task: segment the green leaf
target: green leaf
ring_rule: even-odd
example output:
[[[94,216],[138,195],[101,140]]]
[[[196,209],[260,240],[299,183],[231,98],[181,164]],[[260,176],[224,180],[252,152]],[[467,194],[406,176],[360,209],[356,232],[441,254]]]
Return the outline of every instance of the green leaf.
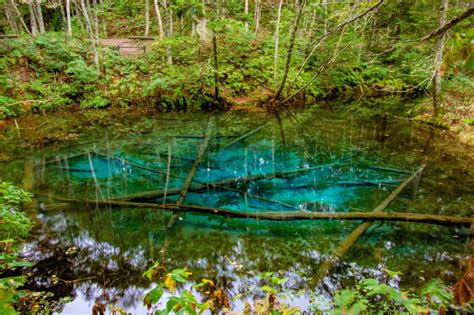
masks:
[[[150,306],[154,305],[158,303],[163,294],[163,287],[161,286],[159,286],[155,288],[148,292],[144,299],[144,301],[145,305]]]
[[[285,283],[290,279],[288,278],[284,278],[272,277],[271,281],[272,281],[273,284],[281,285]]]
[[[8,263],[8,268],[13,269],[19,267],[29,267],[34,266],[34,263],[27,261],[14,261],[10,263]]]
[[[353,306],[352,304],[352,306],[349,313],[353,315],[355,315],[363,313],[367,310],[368,306],[366,305],[366,301],[364,300],[356,302]]]
[[[260,290],[264,291],[264,292],[276,294],[276,290],[273,288],[267,285],[263,285],[265,286],[260,287]]]
[[[186,271],[186,269],[174,269],[170,274],[172,279],[177,282],[183,283],[187,281],[189,276],[191,273]]]
[[[397,271],[392,271],[388,269],[384,269],[385,273],[386,272],[390,279],[394,278],[397,275],[402,275],[402,273]]]
[[[342,290],[336,294],[334,298],[334,304],[340,307],[347,307],[351,305],[355,300],[357,295],[358,295],[358,292],[354,290]]]

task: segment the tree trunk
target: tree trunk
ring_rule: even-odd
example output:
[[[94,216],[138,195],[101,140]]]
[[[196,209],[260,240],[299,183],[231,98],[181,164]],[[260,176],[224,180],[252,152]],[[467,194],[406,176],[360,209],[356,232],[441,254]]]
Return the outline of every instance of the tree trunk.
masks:
[[[78,20],[80,27],[81,31],[81,35],[84,34],[85,31],[83,22],[81,16],[81,11],[79,6],[80,5],[74,2],[74,8],[76,16],[77,21]]]
[[[257,34],[259,29],[260,23],[260,19],[261,9],[260,11],[261,0],[255,0],[255,4],[254,19],[255,27],[254,31],[256,35]]]
[[[16,5],[14,0],[10,0],[11,2],[12,8],[14,9],[15,13],[15,14],[19,19],[25,30],[29,35],[32,35],[25,22],[23,18],[21,13],[19,11]]]
[[[39,31],[41,35],[45,34],[45,29],[42,11],[41,4],[41,0],[36,0],[35,3],[35,11],[37,18],[37,22],[39,29]]]
[[[71,0],[66,0],[66,19],[67,31],[67,35],[68,37],[72,37],[72,33],[71,18],[70,1]]]
[[[144,36],[149,36],[149,28],[150,24],[149,15],[149,0],[145,0],[145,31]]]
[[[248,32],[248,21],[249,5],[249,0],[245,0],[244,6],[245,22],[245,28]]]
[[[171,3],[170,2],[169,9],[169,15],[168,19],[169,23],[168,35],[169,37],[173,36],[173,31],[174,33],[173,26],[173,12]],[[172,53],[170,48],[168,46],[168,64],[173,64],[173,58]]]
[[[154,5],[157,18],[159,35],[159,38],[162,39],[164,38],[163,24],[160,10],[159,5],[157,0],[154,0]]]
[[[107,38],[107,22],[105,14],[105,4],[104,0],[100,0],[100,6],[102,13],[101,19],[102,21],[102,26],[103,34],[104,38]]]
[[[464,12],[458,16],[442,26],[441,26],[434,31],[422,38],[422,40],[427,40],[429,39],[440,35],[443,34],[452,27],[456,25],[474,14],[474,2],[471,2],[471,3],[468,9]]]
[[[439,116],[440,111],[441,99],[441,83],[443,59],[443,54],[445,38],[445,32],[437,39],[437,47],[435,61],[435,72],[433,78],[433,108],[435,117]],[[439,27],[441,28],[446,25],[446,21],[448,6],[448,0],[441,0],[440,14],[439,23]]]
[[[283,0],[280,0],[279,3],[277,15],[277,20],[275,32],[275,39],[274,62],[274,77],[275,79],[277,75],[278,65],[278,61],[279,41],[279,33],[281,17],[282,6],[283,4]]]
[[[345,165],[342,163],[336,162],[334,163],[330,163],[308,168],[285,171],[280,171],[247,176],[223,179],[215,182],[203,183],[189,187],[188,191],[200,191],[208,189],[210,187],[217,187],[225,185],[234,185],[240,183],[247,183],[259,180],[278,178],[290,178],[313,171],[330,167],[335,167]],[[141,192],[131,195],[114,198],[115,200],[136,201],[151,200],[159,198],[162,198],[165,193],[163,190],[157,190],[153,191],[149,191]],[[166,193],[168,196],[176,194],[180,192],[180,189],[168,189]],[[248,137],[261,129],[260,127],[245,135]],[[233,142],[224,147],[225,149],[236,142]],[[242,139],[238,138],[240,142]]]
[[[38,29],[35,12],[34,9],[32,1],[34,0],[30,0],[28,3],[28,7],[30,18],[30,24],[31,32],[32,36],[36,36]]]
[[[208,123],[205,137],[197,156],[184,183],[182,190],[180,192],[179,198],[176,204],[178,207],[182,206],[188,193],[188,191],[191,185],[196,172],[199,165],[200,164],[210,142],[215,123],[215,116],[211,116]],[[175,213],[166,225],[168,229],[172,227],[175,222],[178,218],[178,217]]]
[[[339,245],[334,251],[330,258],[325,261],[320,267],[316,275],[317,275],[319,281],[329,274],[335,264],[339,262],[340,260],[351,247],[355,244],[365,231],[369,229],[373,222],[372,220],[370,221],[365,221],[362,223],[342,242]],[[384,214],[383,212],[408,185],[419,177],[423,173],[425,166],[422,166],[387,196],[371,213],[376,215],[380,214]]]
[[[94,36],[94,32],[92,27],[91,20],[87,11],[85,3],[85,0],[81,0],[81,6],[83,15],[85,19],[86,25],[91,43],[93,54],[94,59],[94,63],[96,66],[98,73],[99,71],[99,59],[97,50],[96,43]]]
[[[13,10],[7,2],[5,5],[5,14],[11,29],[14,34],[19,35],[19,30],[17,22],[15,18],[14,8]]]
[[[184,213],[189,212],[211,215],[215,215],[233,218],[254,219],[258,220],[279,221],[316,220],[358,220],[408,222],[433,224],[445,226],[451,226],[468,227],[474,224],[474,219],[469,217],[449,216],[440,215],[422,214],[406,212],[325,212],[293,211],[272,211],[256,212],[251,210],[243,211],[218,208],[210,208],[192,205],[176,204],[164,204],[133,202],[109,200],[71,199],[53,196],[48,196],[52,199],[64,202],[73,203],[121,207],[158,209]]]
[[[214,74],[215,84],[214,88],[215,90],[214,97],[216,102],[218,102],[219,98],[219,78],[218,59],[218,55],[217,38],[215,33],[213,33],[213,44],[214,64]]]
[[[61,24],[64,28],[65,32],[67,29],[66,30],[67,21],[66,14],[64,6],[62,1],[60,1],[59,4],[60,13],[61,17]]]
[[[97,0],[93,0],[92,2],[93,6],[92,8],[93,14],[93,20],[94,36],[95,40],[99,40],[99,26],[98,19],[97,4]]]
[[[298,7],[296,16],[291,35],[285,64],[285,67],[282,80],[281,81],[280,86],[274,98],[276,100],[278,100],[285,86],[288,75],[290,65],[293,53],[294,46],[298,28],[301,18],[305,1]]]

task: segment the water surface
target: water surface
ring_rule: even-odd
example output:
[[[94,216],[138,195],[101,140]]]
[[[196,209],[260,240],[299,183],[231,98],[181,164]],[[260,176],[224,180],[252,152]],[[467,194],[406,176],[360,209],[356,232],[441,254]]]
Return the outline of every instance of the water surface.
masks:
[[[188,267],[196,279],[214,279],[231,297],[242,292],[248,300],[262,294],[252,288],[258,286],[257,273],[273,271],[290,278],[285,287],[292,289],[314,289],[326,295],[367,276],[385,280],[384,268],[403,272],[398,285],[408,289],[420,287],[434,277],[452,284],[463,272],[461,266],[471,252],[469,230],[411,223],[374,223],[327,278],[316,284],[314,279],[321,264],[360,222],[345,221],[306,221],[276,222],[248,219],[236,219],[213,215],[183,214],[171,229],[165,228],[172,214],[158,209],[119,208],[108,206],[70,204],[44,197],[50,195],[73,199],[104,200],[129,196],[148,191],[164,190],[171,192],[146,200],[155,203],[175,203],[188,175],[203,142],[211,113],[164,113],[153,117],[122,121],[128,133],[118,135],[112,131],[117,127],[99,128],[85,141],[49,147],[31,152],[27,158],[3,164],[4,179],[21,182],[23,171],[34,171],[34,189],[39,194],[38,209],[29,211],[37,223],[33,232],[34,240],[23,249],[26,256],[36,261],[35,278],[29,285],[54,292],[58,297],[73,295],[75,299],[65,307],[64,314],[88,313],[97,299],[105,304],[114,303],[132,312],[143,313],[142,296],[153,285],[140,275],[155,261],[165,261],[168,269]],[[193,186],[235,178],[238,182],[221,188],[209,185],[198,191],[190,191],[184,200],[185,204],[245,211],[370,211],[410,175],[375,168],[385,167],[414,171],[422,165],[427,165],[420,186],[407,188],[386,211],[473,216],[474,182],[472,150],[459,146],[451,136],[430,128],[402,121],[359,120],[310,109],[298,112],[294,118],[270,116],[265,113],[230,112],[217,114],[211,140],[194,178]],[[241,178],[305,169],[298,175],[242,182]],[[234,141],[268,121],[272,122],[255,133],[229,146]],[[308,305],[309,298],[301,298],[293,303],[302,306]],[[241,300],[234,303],[237,309],[243,304]]]

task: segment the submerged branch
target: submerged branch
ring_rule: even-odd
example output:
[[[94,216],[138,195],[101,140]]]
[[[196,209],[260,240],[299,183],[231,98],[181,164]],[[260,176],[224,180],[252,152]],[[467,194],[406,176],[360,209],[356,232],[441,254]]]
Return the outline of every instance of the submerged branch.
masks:
[[[331,257],[323,263],[317,273],[318,281],[324,278],[328,274],[329,274],[333,267],[358,240],[367,229],[371,226],[373,222],[371,219],[369,219],[358,226],[335,250]],[[396,197],[411,183],[421,176],[424,170],[425,166],[422,166],[401,184],[384,199],[370,214],[377,216],[390,215],[394,213],[382,213]],[[467,220],[471,222],[471,219]]]
[[[246,183],[259,180],[278,178],[288,178],[311,172],[320,169],[331,167],[339,167],[347,165],[338,161],[336,162],[320,165],[315,167],[300,169],[285,171],[279,171],[271,173],[267,173],[231,178],[209,183],[205,183],[189,187],[188,191],[199,191],[208,189],[208,187],[219,187],[223,185],[230,185],[240,183]],[[149,200],[163,197],[165,194],[169,196],[172,195],[179,194],[181,190],[179,187],[166,190],[160,190],[148,191],[126,196],[113,199],[115,200],[123,200],[127,201],[136,200]]]
[[[197,156],[190,170],[181,190],[177,203],[178,206],[183,204],[188,193],[188,191],[192,183],[198,167],[202,160],[208,148],[214,127],[215,121],[215,117],[214,115],[210,117],[207,127],[206,134]],[[173,215],[167,224],[167,228],[171,228],[174,224],[177,219],[177,215]]]

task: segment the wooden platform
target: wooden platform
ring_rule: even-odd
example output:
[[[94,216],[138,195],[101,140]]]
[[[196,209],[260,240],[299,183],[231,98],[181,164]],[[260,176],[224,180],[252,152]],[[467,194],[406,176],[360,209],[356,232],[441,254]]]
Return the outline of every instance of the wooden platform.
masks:
[[[120,55],[125,56],[138,56],[143,54],[147,52],[147,48],[149,47],[150,43],[149,41],[145,42],[141,40],[134,40],[126,38],[112,38],[110,39],[102,39],[99,41],[100,45],[112,47],[118,50]]]

